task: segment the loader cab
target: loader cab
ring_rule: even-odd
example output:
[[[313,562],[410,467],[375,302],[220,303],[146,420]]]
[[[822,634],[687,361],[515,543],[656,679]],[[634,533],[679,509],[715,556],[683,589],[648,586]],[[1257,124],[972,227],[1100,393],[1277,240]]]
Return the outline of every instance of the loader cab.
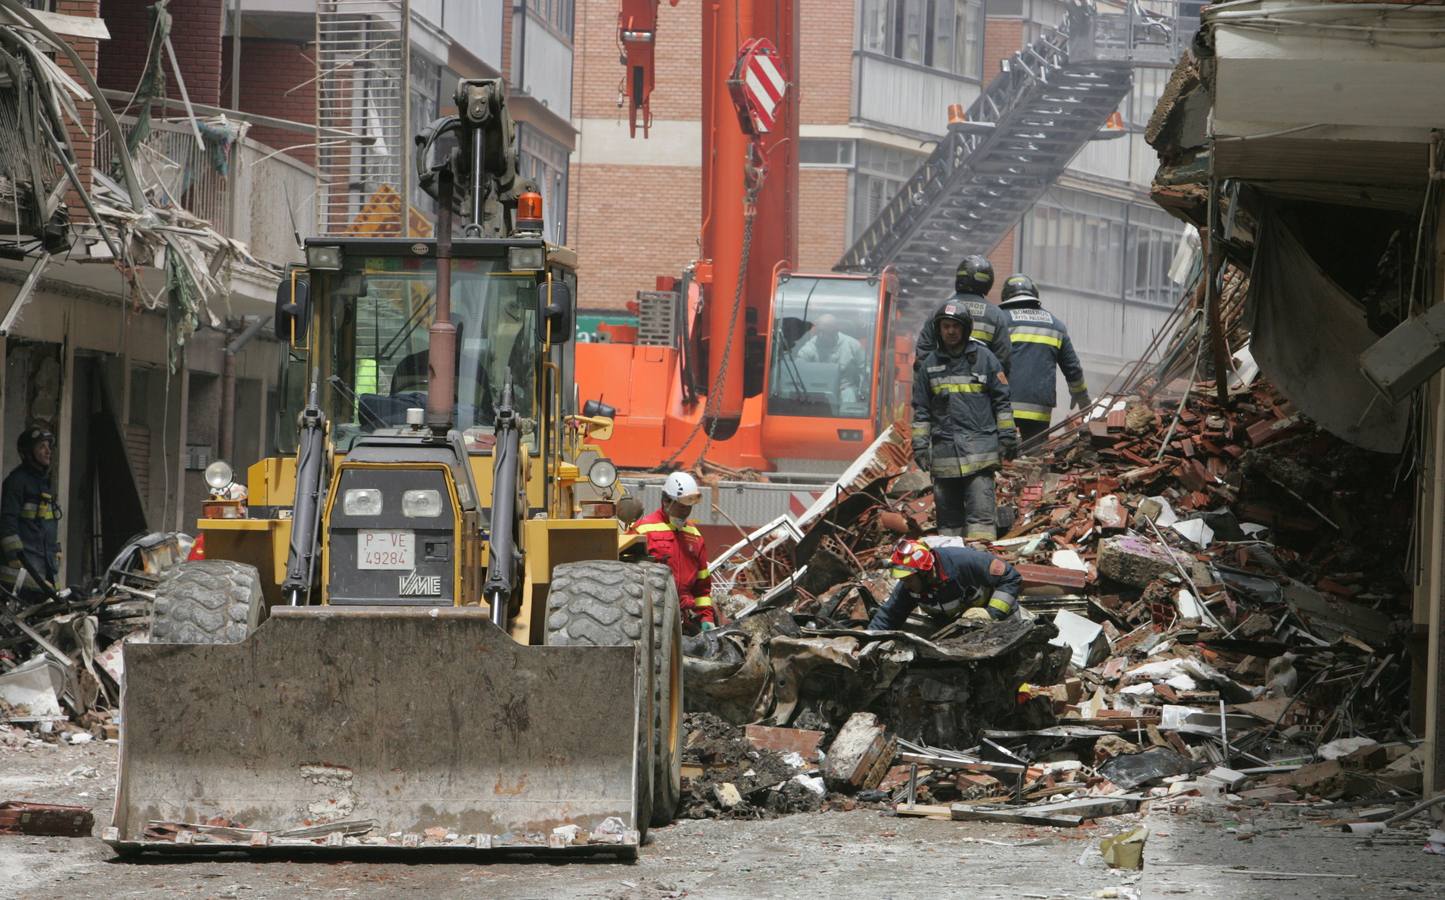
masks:
[[[396,434],[407,427],[407,410],[427,407],[429,368],[428,330],[434,319],[437,264],[435,240],[317,238],[308,241],[308,266],[292,280],[305,282],[304,301],[278,305],[278,334],[289,335],[277,429],[283,454],[293,453],[294,424],[314,378],[337,454],[348,454],[365,436]],[[451,319],[457,330],[453,420],[470,456],[490,457],[493,424],[504,386],[510,381],[516,414],[528,423],[523,440],[529,456],[556,460],[563,438],[563,419],[574,412],[571,306],[576,284],[574,251],[533,239],[460,239],[453,241]],[[555,487],[556,465],[551,465],[528,483],[528,508],[563,515]],[[484,480],[488,465],[479,458],[473,467]],[[288,314],[305,320],[286,322]]]
[[[767,456],[783,471],[838,472],[872,442],[894,417],[900,371],[895,346],[898,329],[893,306],[898,284],[891,270],[871,275],[805,274],[780,271],[774,281],[766,390],[766,412],[761,440]]]

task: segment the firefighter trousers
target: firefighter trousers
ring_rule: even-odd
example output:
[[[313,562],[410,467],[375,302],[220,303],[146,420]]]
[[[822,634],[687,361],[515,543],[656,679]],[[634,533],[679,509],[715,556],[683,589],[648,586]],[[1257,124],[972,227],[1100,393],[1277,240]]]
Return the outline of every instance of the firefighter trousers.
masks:
[[[936,478],[934,484],[936,519],[940,534],[963,537],[967,539],[994,540],[997,536],[997,512],[994,474],[992,469],[959,478]]]

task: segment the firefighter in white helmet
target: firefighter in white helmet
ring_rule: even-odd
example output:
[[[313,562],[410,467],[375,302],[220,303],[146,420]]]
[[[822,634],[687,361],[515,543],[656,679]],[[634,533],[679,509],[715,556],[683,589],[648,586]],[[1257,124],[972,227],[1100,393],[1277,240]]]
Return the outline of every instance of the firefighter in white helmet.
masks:
[[[677,587],[685,630],[691,633],[716,627],[717,619],[711,596],[711,584],[704,538],[689,514],[701,497],[700,486],[692,475],[679,471],[669,475],[664,483],[662,504],[659,509],[637,521],[631,531],[645,537],[649,554],[654,560],[668,565],[672,570]]]

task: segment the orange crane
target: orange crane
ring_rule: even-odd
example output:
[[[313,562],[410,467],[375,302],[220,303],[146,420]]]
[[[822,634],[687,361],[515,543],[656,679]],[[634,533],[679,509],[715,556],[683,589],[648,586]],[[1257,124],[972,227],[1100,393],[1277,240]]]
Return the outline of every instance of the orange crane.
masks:
[[[701,255],[675,275],[657,277],[656,290],[639,292],[637,334],[614,334],[614,342],[577,345],[577,381],[584,397],[598,398],[615,411],[616,429],[607,444],[609,456],[625,468],[694,466],[702,458],[733,468],[837,474],[872,442],[906,400],[911,346],[896,317],[897,281],[890,270],[864,274],[796,273],[798,238],[798,9],[796,0],[702,0],[702,135]],[[621,0],[618,27],[632,135],[649,134],[659,0]]]

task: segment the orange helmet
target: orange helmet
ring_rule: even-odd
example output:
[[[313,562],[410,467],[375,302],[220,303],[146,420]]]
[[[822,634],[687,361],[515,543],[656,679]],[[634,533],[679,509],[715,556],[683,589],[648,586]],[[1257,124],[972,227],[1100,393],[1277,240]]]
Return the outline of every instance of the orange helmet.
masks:
[[[924,543],[910,539],[902,539],[895,545],[890,562],[892,567],[891,574],[896,578],[903,578],[916,573],[929,572],[935,568],[935,560],[932,550]]]

